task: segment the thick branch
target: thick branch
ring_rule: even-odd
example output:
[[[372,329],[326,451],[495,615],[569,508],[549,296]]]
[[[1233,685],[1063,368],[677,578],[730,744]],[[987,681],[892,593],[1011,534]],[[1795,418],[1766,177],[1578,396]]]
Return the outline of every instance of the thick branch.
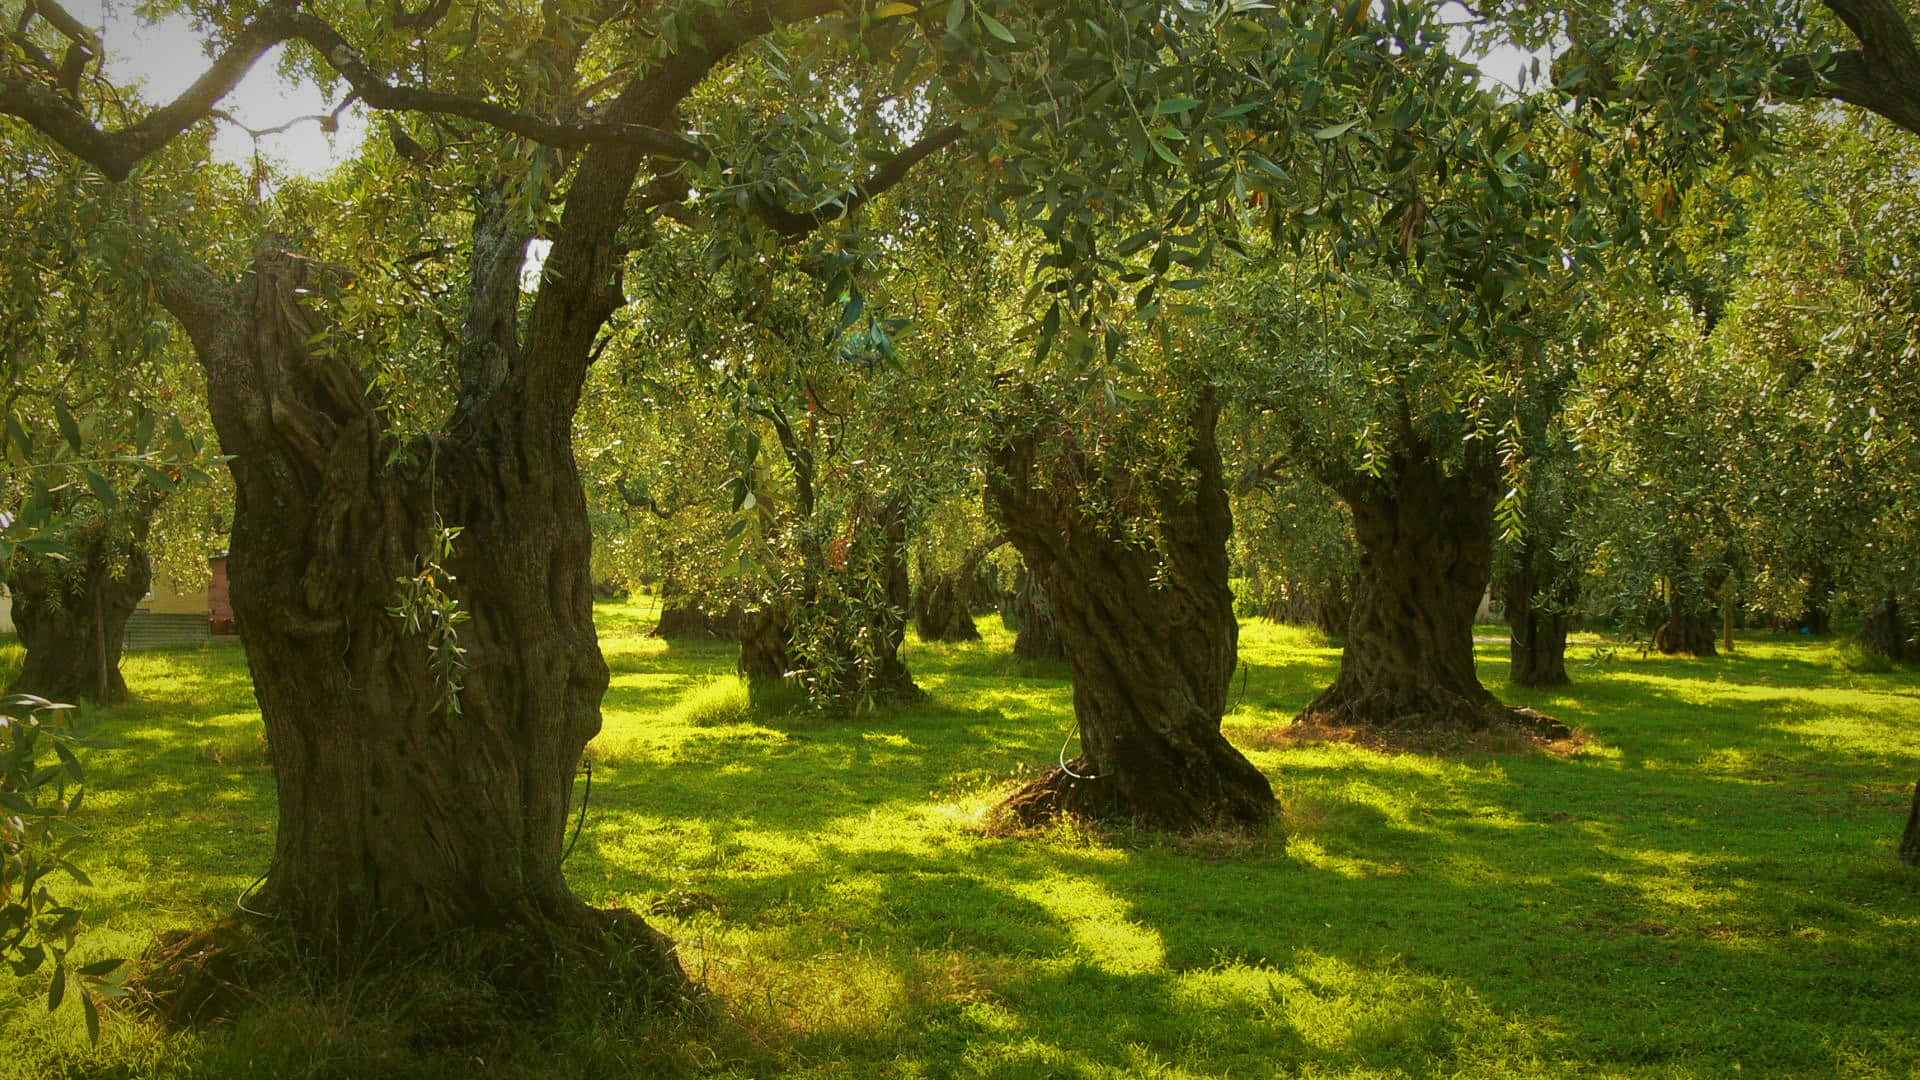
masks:
[[[1836,53],[1825,67],[1816,70],[1809,57],[1790,58],[1783,67],[1791,88],[1796,93],[1842,101],[1871,111],[1910,132],[1920,135],[1920,49],[1901,11],[1889,0],[1820,0],[1847,26],[1861,48]]]
[[[176,99],[128,127],[109,132],[96,125],[76,101],[46,81],[17,76],[0,79],[0,112],[21,118],[115,181],[124,179],[140,161],[161,149],[190,126],[208,117],[268,50],[284,42],[301,39],[315,49],[327,64],[347,80],[354,94],[372,108],[467,118],[550,146],[572,149],[606,142],[634,147],[650,155],[678,160],[705,160],[709,152],[686,136],[641,124],[598,121],[578,124],[560,123],[510,109],[491,101],[390,83],[376,75],[351,45],[326,22],[296,10],[293,0],[279,0],[259,13],[213,62],[207,71]]]
[[[931,132],[875,168],[868,178],[842,199],[809,211],[793,211],[763,201],[755,210],[773,231],[790,238],[801,236],[855,211],[868,202],[900,183],[917,164],[941,150],[959,141],[966,132],[958,125],[948,125]]]

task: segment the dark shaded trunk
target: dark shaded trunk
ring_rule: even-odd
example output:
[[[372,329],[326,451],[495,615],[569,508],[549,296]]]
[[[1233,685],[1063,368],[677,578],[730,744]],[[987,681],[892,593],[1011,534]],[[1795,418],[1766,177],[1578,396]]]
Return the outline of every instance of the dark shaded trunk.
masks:
[[[1477,679],[1473,651],[1473,623],[1491,573],[1493,546],[1494,469],[1483,465],[1449,475],[1433,453],[1418,445],[1396,459],[1393,471],[1382,477],[1347,475],[1336,488],[1350,509],[1362,563],[1338,678],[1300,713],[1300,720],[1341,726],[1475,731],[1502,724],[1559,727],[1552,722],[1505,706]]]
[[[1337,578],[1332,581],[1307,589],[1312,625],[1329,638],[1344,636],[1351,621],[1355,595],[1359,585],[1355,579]]]
[[[1232,525],[1214,433],[1218,408],[1210,394],[1195,418],[1188,477],[1146,479],[1125,485],[1109,477],[1105,493],[1086,490],[1084,478],[1103,476],[1100,465],[1075,449],[1051,452],[1029,431],[1014,435],[995,452],[988,487],[990,504],[1045,593],[1074,672],[1074,708],[1082,746],[1081,755],[1014,794],[1005,805],[1017,820],[1030,824],[1065,815],[1130,822],[1150,828],[1187,831],[1218,825],[1262,827],[1272,819],[1276,804],[1268,779],[1221,736],[1220,726],[1236,661],[1237,628],[1228,581],[1227,543]],[[1129,542],[1111,523],[1088,514],[1088,503],[1104,493],[1109,507],[1142,501],[1137,511],[1153,518],[1153,544]]]
[[[745,616],[739,604],[733,603],[723,610],[716,610],[705,602],[682,595],[664,595],[658,623],[649,636],[670,640],[711,640],[740,641]]]
[[[789,647],[789,629],[784,605],[770,602],[746,613],[742,620],[740,637],[741,651],[737,666],[739,673],[750,682],[769,682],[783,680],[795,670]]]
[[[1670,607],[1666,620],[1656,630],[1653,637],[1654,648],[1666,655],[1689,655],[1697,657],[1714,657],[1718,655],[1715,639],[1713,612],[1700,610],[1675,610]]]
[[[1911,628],[1897,594],[1887,592],[1881,600],[1866,611],[1856,641],[1867,652],[1898,662],[1913,660],[1920,649],[1916,649]]]
[[[1003,621],[1017,631],[1012,653],[1020,660],[1064,661],[1067,657],[1066,647],[1057,627],[1048,597],[1039,577],[1023,563],[1014,587],[1004,599],[1002,606]]]
[[[1538,687],[1568,685],[1570,681],[1566,666],[1566,648],[1572,618],[1563,610],[1543,608],[1535,605],[1532,600],[1522,601],[1512,598],[1519,594],[1510,594],[1507,601],[1510,624],[1510,648],[1511,664],[1509,681],[1517,686]]]
[[[1920,782],[1916,782],[1909,816],[1898,850],[1900,858],[1910,865],[1920,866]]]
[[[1800,615],[1797,620],[1797,629],[1810,635],[1821,636],[1829,635],[1832,631],[1831,607],[1833,588],[1831,572],[1822,565],[1809,575]]]
[[[914,624],[922,640],[931,642],[978,641],[981,636],[973,618],[968,600],[968,580],[958,572],[941,571],[924,560],[921,564],[921,586],[914,598]]]
[[[1662,585],[1665,610],[1663,621],[1655,630],[1652,641],[1653,647],[1664,655],[1688,655],[1705,658],[1717,657],[1716,634],[1720,606],[1712,600],[1712,594],[1723,582],[1698,580],[1687,574],[1666,578]]]
[[[920,564],[921,587],[914,599],[914,621],[921,639],[927,641],[970,641],[981,639],[972,613],[979,604],[980,565],[987,555],[1006,542],[1004,535],[997,535],[968,549],[957,568],[951,571],[942,571],[930,561],[923,558]]]
[[[1552,554],[1550,539],[1531,532],[1521,542],[1513,563],[1500,586],[1510,628],[1511,684],[1530,687],[1556,686],[1569,684],[1565,655],[1578,581],[1576,569],[1562,565]]]
[[[877,507],[876,520],[867,531],[868,540],[879,547],[867,561],[876,566],[879,578],[885,582],[885,604],[872,612],[873,652],[870,669],[862,675],[861,692],[896,700],[915,701],[926,696],[914,681],[905,660],[904,648],[911,603],[911,581],[908,566],[908,519],[910,506],[905,496],[895,495]]]
[[[85,528],[64,560],[18,552],[8,574],[15,626],[25,650],[22,668],[7,692],[37,695],[52,701],[70,703],[84,700],[109,706],[127,700],[129,691],[119,667],[126,624],[150,588],[152,576],[146,542],[160,499],[135,496],[127,516],[101,518]]]
[[[792,595],[772,597],[743,621],[739,670],[749,681],[797,680],[819,704],[838,705],[874,700],[915,701],[926,696],[913,680],[903,654],[911,597],[906,558],[908,503],[896,496],[851,519],[847,534],[828,545],[828,552],[803,552],[803,564],[790,579]]]
[[[460,405],[447,433],[397,448],[359,371],[343,357],[311,348],[317,331],[300,298],[327,285],[305,260],[265,247],[238,289],[204,276],[169,281],[168,305],[182,315],[208,374],[209,404],[236,486],[229,568],[234,615],[254,678],[275,775],[279,818],[271,866],[250,907],[321,957],[380,964],[370,956],[410,956],[457,931],[518,951],[533,940],[548,959],[616,936],[649,976],[631,991],[678,993],[686,982],[668,943],[635,915],[591,911],[570,892],[561,868],[577,765],[600,724],[599,702],[609,680],[593,627],[589,524],[571,445],[571,416],[584,372],[556,359],[591,343],[584,328],[537,321],[524,354],[514,338],[521,244],[499,229],[505,213],[476,225],[476,294],[465,355]],[[456,624],[439,618],[456,601],[469,618]],[[597,292],[574,319],[616,299]]]

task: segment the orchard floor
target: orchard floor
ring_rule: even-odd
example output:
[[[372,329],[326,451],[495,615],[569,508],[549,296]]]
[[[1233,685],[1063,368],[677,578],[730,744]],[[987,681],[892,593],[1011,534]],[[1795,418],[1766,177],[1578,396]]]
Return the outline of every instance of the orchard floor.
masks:
[[[1920,876],[1892,855],[1920,760],[1920,673],[1851,674],[1826,643],[1760,635],[1721,660],[1667,660],[1584,640],[1573,648],[1574,687],[1550,694],[1506,688],[1504,647],[1479,645],[1483,679],[1506,697],[1581,725],[1591,739],[1572,754],[1434,756],[1286,742],[1273,734],[1335,671],[1337,652],[1292,629],[1248,623],[1228,735],[1276,781],[1285,817],[1266,838],[1170,840],[1063,829],[1032,836],[989,836],[981,812],[1020,778],[1053,762],[1071,725],[1067,671],[1016,665],[995,619],[981,644],[911,648],[928,704],[842,720],[754,718],[730,678],[731,648],[650,641],[643,609],[604,605],[600,627],[613,674],[584,832],[567,866],[575,889],[593,902],[647,910],[714,996],[703,1022],[578,1017],[507,1031],[482,1047],[436,1048],[419,1037],[433,1016],[369,1016],[348,995],[271,1002],[226,1028],[176,1035],[110,1015],[99,1047],[88,1047],[75,1008],[45,1017],[42,980],[0,980],[0,1077],[90,1076],[1523,1077],[1920,1076]],[[267,863],[273,824],[271,784],[241,653],[233,645],[130,657],[125,672],[142,701],[91,718],[117,748],[91,753],[85,865],[96,885],[67,891],[89,914],[84,956],[135,954],[163,930],[215,921]]]

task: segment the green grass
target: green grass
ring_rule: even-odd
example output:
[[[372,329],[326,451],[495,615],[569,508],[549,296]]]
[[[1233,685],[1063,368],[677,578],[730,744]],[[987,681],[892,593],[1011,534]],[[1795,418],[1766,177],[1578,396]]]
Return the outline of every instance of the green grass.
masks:
[[[170,1036],[120,1017],[89,1050],[72,1009],[49,1024],[26,997],[45,983],[0,987],[0,1076],[464,1075],[818,1077],[1914,1076],[1920,1074],[1920,877],[1891,854],[1920,762],[1920,679],[1909,671],[1856,672],[1828,645],[1781,636],[1743,639],[1737,656],[1705,661],[1646,658],[1585,639],[1573,648],[1574,687],[1548,694],[1506,689],[1504,646],[1481,645],[1482,678],[1509,697],[1582,725],[1592,740],[1573,756],[1384,754],[1346,745],[1290,745],[1272,735],[1335,671],[1338,653],[1297,630],[1248,623],[1228,735],[1277,781],[1286,817],[1270,837],[1172,840],[1061,829],[1037,836],[990,836],[980,816],[1014,781],[1053,761],[1072,715],[1065,669],[1016,665],[995,619],[981,644],[911,648],[929,704],[837,721],[757,707],[731,677],[732,646],[659,643],[636,608],[603,605],[601,625],[612,675],[588,821],[567,872],[590,901],[647,910],[715,996],[708,1022],[600,1016],[505,1033],[482,1053],[430,1048],[391,1003],[276,1001],[228,1029]],[[125,670],[142,701],[92,719],[120,748],[92,754],[86,864],[97,887],[71,890],[91,914],[87,954],[135,953],[161,931],[221,917],[268,859],[273,797],[243,660],[233,647],[134,655]]]

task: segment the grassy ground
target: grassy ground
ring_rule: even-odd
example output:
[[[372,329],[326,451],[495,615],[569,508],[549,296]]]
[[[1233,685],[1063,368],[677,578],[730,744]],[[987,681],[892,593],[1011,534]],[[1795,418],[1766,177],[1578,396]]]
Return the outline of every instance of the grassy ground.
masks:
[[[1576,644],[1573,689],[1535,695],[1504,688],[1504,648],[1481,645],[1482,678],[1509,697],[1582,725],[1592,740],[1572,756],[1385,754],[1346,745],[1292,745],[1274,733],[1334,672],[1338,655],[1295,630],[1249,623],[1242,642],[1249,673],[1227,729],[1282,792],[1285,822],[1267,838],[1173,841],[1063,829],[1035,837],[991,837],[976,823],[1011,782],[1054,760],[1071,722],[1065,669],[1016,666],[993,619],[980,645],[914,647],[912,661],[930,704],[842,721],[756,718],[730,676],[731,648],[649,641],[644,611],[606,605],[600,626],[613,674],[586,829],[567,869],[589,900],[649,910],[715,996],[707,1021],[577,1020],[506,1034],[483,1052],[436,1050],[419,1037],[432,1015],[369,1020],[348,1001],[286,1001],[219,1031],[174,1036],[112,1018],[99,1049],[87,1049],[73,1009],[49,1023],[25,996],[44,987],[0,984],[0,1076],[388,1075],[1048,1077],[1920,1075],[1920,876],[1891,855],[1920,761],[1920,680],[1911,673],[1851,674],[1827,646],[1779,636],[1747,640],[1732,659],[1670,660]],[[272,836],[271,785],[241,654],[230,646],[131,657],[126,675],[144,700],[95,718],[120,748],[92,755],[90,890],[73,890],[94,921],[88,953],[136,953],[161,930],[213,921],[265,865]]]

